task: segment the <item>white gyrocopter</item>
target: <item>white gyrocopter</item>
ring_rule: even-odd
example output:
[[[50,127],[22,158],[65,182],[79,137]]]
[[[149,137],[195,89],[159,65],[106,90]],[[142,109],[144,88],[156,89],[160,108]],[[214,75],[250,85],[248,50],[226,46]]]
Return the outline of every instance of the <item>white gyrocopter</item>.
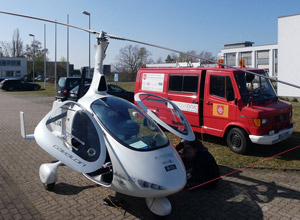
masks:
[[[60,24],[92,33],[97,35],[97,41],[95,57],[95,67],[91,85],[87,93],[76,102],[70,101],[61,102],[55,100],[51,111],[39,122],[32,135],[27,135],[25,130],[24,113],[20,112],[22,137],[26,139],[35,139],[38,145],[59,161],[58,162],[41,164],[39,171],[40,179],[46,189],[52,190],[55,185],[58,167],[63,164],[80,173],[95,183],[127,195],[145,198],[148,207],[155,215],[164,216],[170,214],[172,208],[167,196],[182,190],[186,184],[186,171],[181,158],[174,147],[160,128],[157,123],[163,127],[184,140],[193,141],[195,137],[190,125],[186,118],[179,108],[171,101],[153,94],[139,93],[135,95],[135,100],[140,108],[125,100],[107,94],[106,80],[103,74],[103,62],[109,39],[123,40],[159,48],[201,59],[202,58],[160,46],[110,35],[104,32],[98,32],[50,20],[7,12],[0,11],[0,13]],[[277,80],[275,81],[299,88],[300,87]],[[240,68],[246,73],[257,75],[258,74]],[[147,108],[155,105],[155,113]],[[258,75],[268,79],[270,77]]]
[[[195,137],[190,125],[184,115],[177,106],[168,100],[158,96],[145,93],[136,94],[135,99],[142,110],[126,100],[107,94],[107,89],[105,77],[102,72],[103,62],[108,44],[108,38],[115,38],[103,32],[88,31],[97,34],[97,41],[95,57],[95,67],[91,85],[87,93],[76,102],[72,101],[54,101],[52,109],[39,123],[35,129],[34,134],[26,135],[24,113],[20,111],[21,127],[21,136],[26,139],[34,139],[38,145],[59,161],[58,162],[41,164],[39,171],[40,180],[48,190],[52,190],[57,179],[57,168],[63,164],[80,173],[95,183],[127,195],[146,198],[146,204],[153,213],[160,216],[168,215],[171,211],[171,205],[166,196],[173,194],[183,189],[186,183],[186,171],[183,163],[178,153],[167,137],[154,121],[185,140],[193,141]],[[160,106],[160,114],[147,110],[147,105],[155,103]],[[171,118],[173,122],[169,125],[164,121]]]

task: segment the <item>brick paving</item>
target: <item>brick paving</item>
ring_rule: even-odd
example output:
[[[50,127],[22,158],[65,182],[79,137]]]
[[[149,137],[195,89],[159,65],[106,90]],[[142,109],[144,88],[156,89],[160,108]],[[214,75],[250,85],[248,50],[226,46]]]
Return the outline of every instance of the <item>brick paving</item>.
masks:
[[[45,152],[33,141],[23,140],[20,135],[19,114],[21,110],[25,112],[26,129],[28,133],[32,133],[36,125],[51,108],[53,98],[31,97],[20,95],[13,95],[6,92],[0,91],[0,219],[8,220],[13,219],[70,219],[74,220],[89,219],[155,219],[146,206],[144,199],[132,197],[120,194],[103,187],[97,187],[83,176],[66,167],[58,167],[58,180],[53,192],[46,191],[40,181],[38,174],[39,166],[43,163],[56,160]],[[169,197],[173,209],[171,215],[165,219],[287,219],[300,220],[300,172],[289,172],[268,170],[248,169],[222,179],[215,190],[204,190],[184,191]],[[120,210],[103,204],[104,194],[117,196],[124,200],[124,209]],[[233,171],[227,167],[220,167],[223,174]]]

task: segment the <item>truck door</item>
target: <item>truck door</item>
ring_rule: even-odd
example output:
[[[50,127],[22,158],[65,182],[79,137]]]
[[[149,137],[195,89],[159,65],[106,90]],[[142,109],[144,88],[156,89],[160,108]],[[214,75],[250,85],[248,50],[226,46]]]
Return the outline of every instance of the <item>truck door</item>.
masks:
[[[190,72],[186,74],[169,74],[169,82],[168,87],[167,98],[177,105],[182,112],[183,112],[190,123],[192,127],[199,127],[199,88],[200,74],[191,75]]]
[[[209,134],[217,136],[223,136],[226,126],[230,123],[236,121],[236,109],[237,107],[235,103],[235,92],[232,83],[231,75],[226,73],[222,74],[218,73],[208,72],[206,79],[206,84],[204,100],[204,131]]]

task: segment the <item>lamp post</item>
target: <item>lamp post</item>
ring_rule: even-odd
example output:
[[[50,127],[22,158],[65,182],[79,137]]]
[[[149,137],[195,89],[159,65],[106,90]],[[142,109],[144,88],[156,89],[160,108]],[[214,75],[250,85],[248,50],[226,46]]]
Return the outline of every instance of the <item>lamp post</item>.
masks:
[[[3,66],[2,61],[2,56],[3,58],[2,51],[2,47],[0,47],[1,51],[1,59],[0,63],[1,69],[1,73],[0,77],[2,77],[2,64]]]
[[[90,31],[89,34],[89,64],[88,77],[91,77],[90,70],[91,66],[90,65],[90,41],[91,43],[90,36]],[[82,12],[82,13],[88,16],[89,16],[89,30],[91,28],[90,25],[90,18],[91,14],[89,12],[85,11]]]
[[[35,35],[31,34],[28,35],[32,37],[33,37],[33,44],[32,42],[33,48],[33,81],[34,83],[35,73]]]

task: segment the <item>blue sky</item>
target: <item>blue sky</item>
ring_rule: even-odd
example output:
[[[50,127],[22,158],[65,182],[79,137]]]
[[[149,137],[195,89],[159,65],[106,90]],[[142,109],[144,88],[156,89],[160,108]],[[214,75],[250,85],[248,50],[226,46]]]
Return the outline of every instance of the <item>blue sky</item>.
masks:
[[[29,15],[63,22],[67,21],[67,13],[69,16],[70,24],[88,28],[88,16],[82,14],[83,9],[91,13],[91,28],[98,31],[102,30],[110,34],[147,42],[183,51],[191,50],[212,52],[215,56],[222,49],[224,43],[243,41],[254,41],[255,45],[272,44],[277,44],[277,25],[278,17],[295,14],[300,14],[300,0],[254,0],[250,1],[232,0],[216,0],[212,1],[206,0],[154,0],[150,1],[138,0],[87,0],[83,1],[75,0],[53,0],[49,1],[37,0],[0,0],[1,6],[0,10]],[[38,41],[44,43],[44,22],[0,14],[1,26],[0,33],[0,41],[11,41],[14,29],[19,29],[24,45],[30,44],[32,38],[27,35],[33,33]],[[70,62],[75,64],[75,68],[88,65],[88,33],[76,30],[70,29]],[[110,40],[105,63],[109,64],[115,61],[120,49],[131,43],[120,41]],[[57,56],[59,60],[67,56],[66,41],[67,43],[66,27],[58,26],[58,47]],[[54,61],[54,24],[46,23],[46,45],[49,50],[50,59]],[[147,47],[152,53],[152,57],[155,61],[161,56],[164,60],[169,52]],[[94,65],[94,51],[92,47],[91,64]],[[92,46],[96,42],[95,37],[91,36]]]

